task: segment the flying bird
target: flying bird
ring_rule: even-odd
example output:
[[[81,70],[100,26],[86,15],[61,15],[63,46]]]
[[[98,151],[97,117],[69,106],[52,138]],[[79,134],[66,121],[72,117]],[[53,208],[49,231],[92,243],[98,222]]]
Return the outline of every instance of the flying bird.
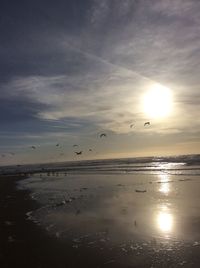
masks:
[[[56,146],[57,148],[59,145],[59,143],[57,143]]]
[[[32,149],[36,149],[36,147],[35,146],[31,146]]]
[[[78,152],[74,152],[77,154],[75,155],[81,155],[82,153],[82,151]]]
[[[144,126],[149,125],[150,125],[150,124],[149,120],[148,122],[146,122],[145,121]]]
[[[101,135],[100,133],[100,138],[108,136],[105,134],[107,133],[102,133]]]

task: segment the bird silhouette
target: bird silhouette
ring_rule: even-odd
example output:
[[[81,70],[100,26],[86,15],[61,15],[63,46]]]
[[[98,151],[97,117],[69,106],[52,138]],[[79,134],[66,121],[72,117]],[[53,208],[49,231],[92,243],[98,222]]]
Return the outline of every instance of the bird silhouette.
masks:
[[[102,133],[101,135],[100,133],[100,138],[108,136],[105,134],[107,133]]]
[[[76,155],[81,155],[82,153],[82,151],[78,151],[80,152],[76,152],[75,151]]]
[[[56,146],[57,148],[59,145],[59,143],[57,143]]]
[[[36,149],[36,147],[35,146],[31,146],[32,149]]]
[[[146,122],[145,121],[144,126],[149,125],[150,125],[150,124],[149,120],[148,122]]]

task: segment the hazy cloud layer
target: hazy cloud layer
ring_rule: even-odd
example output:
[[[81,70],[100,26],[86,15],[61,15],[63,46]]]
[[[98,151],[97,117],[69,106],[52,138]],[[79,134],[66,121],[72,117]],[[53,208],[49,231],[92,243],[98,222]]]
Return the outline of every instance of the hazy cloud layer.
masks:
[[[149,134],[148,138],[151,144],[155,144],[159,137],[164,142],[163,146],[176,143],[176,139],[186,143],[193,141],[199,142],[200,122],[199,115],[200,92],[199,59],[198,55],[200,51],[200,1],[178,0],[147,1],[127,0],[121,1],[107,0],[95,1],[57,1],[56,4],[50,1],[36,1],[32,2],[22,1],[20,5],[15,2],[11,3],[4,2],[1,9],[0,32],[2,40],[0,46],[0,97],[1,103],[0,110],[1,136],[3,140],[0,145],[6,151],[6,143],[9,149],[11,138],[13,146],[23,145],[27,146],[31,141],[31,137],[44,143],[43,137],[47,137],[46,144],[50,144],[59,138],[67,136],[67,144],[71,144],[75,138],[81,140],[87,145],[91,142],[86,137],[103,130],[118,136],[123,139],[140,136]],[[141,102],[143,95],[153,83],[159,83],[172,89],[174,104],[171,116],[162,120],[155,119],[149,129],[143,129],[144,120],[152,120],[143,113]],[[126,153],[128,149],[123,142],[116,140],[116,144],[111,147],[109,152],[116,151]],[[130,123],[135,123],[134,131],[134,137],[130,137]],[[23,143],[19,138],[24,135]],[[137,144],[142,145],[142,141]]]

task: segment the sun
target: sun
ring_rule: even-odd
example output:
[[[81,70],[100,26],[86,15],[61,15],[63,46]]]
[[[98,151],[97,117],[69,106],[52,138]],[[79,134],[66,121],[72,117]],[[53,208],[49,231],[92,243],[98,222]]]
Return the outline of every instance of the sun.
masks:
[[[144,96],[143,99],[143,105],[145,114],[152,118],[161,118],[166,117],[171,113],[172,107],[172,93],[170,89],[159,84],[154,84]]]

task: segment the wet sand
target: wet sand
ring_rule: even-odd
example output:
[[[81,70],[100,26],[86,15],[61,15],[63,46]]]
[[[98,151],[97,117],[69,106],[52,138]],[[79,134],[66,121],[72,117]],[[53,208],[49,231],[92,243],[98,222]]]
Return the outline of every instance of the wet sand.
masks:
[[[37,175],[31,183],[27,180],[29,186],[35,188],[33,197],[40,202],[30,198],[30,192],[26,190],[16,190],[16,182],[23,178],[17,177],[0,177],[0,183],[1,195],[0,200],[1,212],[0,233],[1,237],[0,254],[0,267],[200,267],[200,234],[199,185],[198,180],[192,180],[182,177],[173,177],[169,179],[149,179],[134,185],[129,177],[110,177],[106,184],[102,176],[95,181],[93,176],[81,176],[77,179],[60,175],[55,180],[54,176],[46,178],[44,173],[42,182]],[[38,185],[34,181],[38,179]]]
[[[97,267],[95,265],[99,258],[95,254],[90,256],[84,253],[84,249],[81,253],[73,249],[71,243],[58,241],[58,239],[51,236],[42,228],[29,220],[25,213],[39,208],[38,204],[30,198],[29,191],[21,190],[20,191],[16,189],[16,184],[20,179],[24,179],[24,177],[17,177],[14,176],[10,177],[0,177],[0,189],[1,193],[0,198],[0,209],[1,213],[0,218],[0,268],[9,267],[9,268],[18,267],[32,267],[36,268],[49,267],[56,267],[60,268],[73,267]]]

